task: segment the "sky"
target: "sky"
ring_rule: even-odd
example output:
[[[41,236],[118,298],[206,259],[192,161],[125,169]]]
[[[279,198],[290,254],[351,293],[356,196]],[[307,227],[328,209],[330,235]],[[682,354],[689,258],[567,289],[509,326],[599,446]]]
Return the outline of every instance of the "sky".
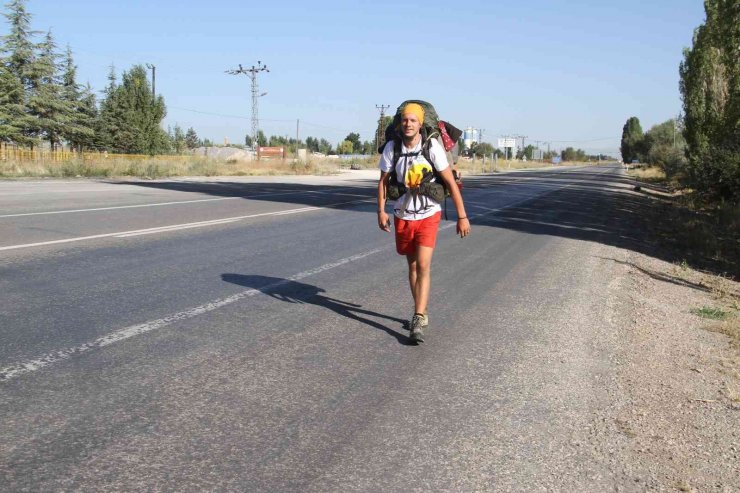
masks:
[[[268,94],[259,99],[260,127],[265,134],[325,138],[335,145],[351,132],[358,132],[362,140],[373,140],[381,104],[391,112],[405,99],[423,99],[433,104],[441,118],[461,128],[472,127],[484,130],[482,140],[495,144],[502,135],[525,135],[527,144],[548,141],[553,149],[574,147],[617,156],[623,125],[630,116],[638,116],[644,130],[677,115],[681,109],[678,70],[684,48],[691,46],[693,30],[705,21],[703,2],[696,0],[622,0],[618,2],[591,0],[522,0],[518,2],[475,0],[460,2],[387,0],[254,2],[249,0],[173,1],[28,0],[33,30],[51,31],[61,50],[70,45],[82,84],[89,82],[95,91],[103,91],[111,64],[119,74],[137,64],[156,65],[156,89],[168,107],[164,126],[193,127],[200,137],[218,142],[243,143],[245,134],[251,133],[251,89],[249,77],[224,73],[241,65],[248,68],[262,61],[271,71],[258,74],[259,90]],[[0,34],[9,32],[6,20]]]

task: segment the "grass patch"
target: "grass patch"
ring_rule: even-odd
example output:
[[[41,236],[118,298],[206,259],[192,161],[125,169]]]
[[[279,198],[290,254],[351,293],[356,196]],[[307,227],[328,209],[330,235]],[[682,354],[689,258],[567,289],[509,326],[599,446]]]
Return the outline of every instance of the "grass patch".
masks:
[[[668,184],[668,179],[664,171],[657,167],[649,167],[639,166],[637,167],[629,168],[627,174],[638,181],[645,183],[656,184]]]
[[[709,307],[705,306],[701,308],[694,308],[690,310],[690,312],[702,318],[714,320],[725,320],[729,317],[729,312],[713,307]]]

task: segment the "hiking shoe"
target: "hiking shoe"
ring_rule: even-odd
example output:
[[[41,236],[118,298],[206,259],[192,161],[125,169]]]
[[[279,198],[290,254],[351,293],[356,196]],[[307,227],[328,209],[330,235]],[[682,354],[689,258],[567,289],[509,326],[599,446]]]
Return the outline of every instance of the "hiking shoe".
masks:
[[[422,327],[426,328],[429,324],[429,320],[428,313],[424,313],[422,314],[423,318],[422,323]]]
[[[410,335],[411,341],[417,344],[424,341],[423,334],[423,326],[424,316],[421,314],[414,314],[411,321],[410,328],[411,333]]]

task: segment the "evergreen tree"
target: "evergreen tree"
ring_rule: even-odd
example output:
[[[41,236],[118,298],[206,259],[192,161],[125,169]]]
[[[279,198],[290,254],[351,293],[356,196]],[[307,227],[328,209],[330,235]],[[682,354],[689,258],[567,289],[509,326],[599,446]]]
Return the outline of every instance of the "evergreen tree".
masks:
[[[3,101],[0,112],[4,115],[2,125],[4,138],[22,145],[33,145],[35,133],[34,119],[28,115],[27,102],[27,91],[31,88],[33,79],[37,78],[35,44],[31,38],[38,33],[30,29],[31,16],[25,9],[25,0],[14,0],[7,4],[8,11],[4,14],[10,26],[9,34],[2,37],[2,52],[6,55],[3,60],[3,68],[0,97]]]
[[[630,117],[624,125],[622,135],[620,148],[623,160],[626,164],[635,160],[642,160],[643,156],[644,138],[643,132],[638,117]]]
[[[25,113],[24,98],[24,91],[23,86],[19,78],[12,72],[7,67],[3,60],[0,60],[0,142],[12,143],[24,145],[29,143],[24,133],[25,123],[27,117]]]
[[[3,51],[8,54],[6,65],[9,71],[19,79],[24,88],[30,88],[32,79],[36,79],[34,66],[36,46],[31,38],[38,33],[30,28],[31,16],[26,10],[25,6],[26,0],[12,0],[7,6],[8,12],[3,14],[10,24],[10,33],[3,37]]]
[[[100,116],[100,124],[101,140],[106,148],[114,152],[152,155],[167,152],[170,146],[168,134],[159,126],[167,113],[163,96],[152,97],[145,67],[137,64],[127,72],[123,72],[121,84],[117,84],[113,68],[109,77],[109,85],[105,92],[105,98],[101,105]]]
[[[55,51],[56,47],[50,30],[40,46],[40,52],[35,65],[34,78],[32,78],[28,99],[28,110],[34,118],[33,128],[38,136],[49,142],[51,150],[55,150],[60,143],[66,128],[76,127],[74,120],[75,109],[74,103],[66,100],[63,96],[58,64],[59,55]]]
[[[81,91],[76,79],[76,67],[73,60],[71,49],[68,45],[64,63],[64,71],[62,78],[61,98],[70,106],[72,111],[68,124],[64,127],[62,134],[72,147],[80,151],[84,148],[92,147],[94,139],[93,125],[96,114],[95,99],[88,85],[85,92]]]
[[[185,135],[185,144],[188,149],[196,149],[194,148],[199,147],[200,141],[195,130],[191,126],[187,131]]]

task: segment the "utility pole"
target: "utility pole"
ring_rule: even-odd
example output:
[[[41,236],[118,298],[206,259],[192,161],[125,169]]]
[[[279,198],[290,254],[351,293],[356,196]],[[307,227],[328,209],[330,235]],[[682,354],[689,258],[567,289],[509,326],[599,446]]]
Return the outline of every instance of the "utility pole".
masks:
[[[295,157],[294,161],[297,161],[298,157],[299,141],[299,124],[300,120],[298,119],[297,118],[296,129],[296,138],[295,153]]]
[[[382,134],[383,130],[382,125],[384,121],[385,114],[385,110],[391,106],[387,105],[376,105],[376,109],[380,109],[380,116],[379,121],[376,132],[376,149],[383,143],[381,141],[384,136]]]
[[[155,79],[156,68],[153,64],[147,63],[146,66],[148,69],[152,70],[152,96],[153,100],[156,100]]]
[[[269,69],[262,62],[258,60],[257,66],[253,66],[248,69],[244,69],[240,63],[238,70],[227,70],[226,73],[233,75],[243,74],[250,78],[251,82],[252,104],[252,133],[253,145],[256,149],[258,146],[258,140],[257,140],[259,124],[258,109],[258,98],[266,95],[268,93],[259,93],[257,78],[257,74],[262,71],[269,72]]]

